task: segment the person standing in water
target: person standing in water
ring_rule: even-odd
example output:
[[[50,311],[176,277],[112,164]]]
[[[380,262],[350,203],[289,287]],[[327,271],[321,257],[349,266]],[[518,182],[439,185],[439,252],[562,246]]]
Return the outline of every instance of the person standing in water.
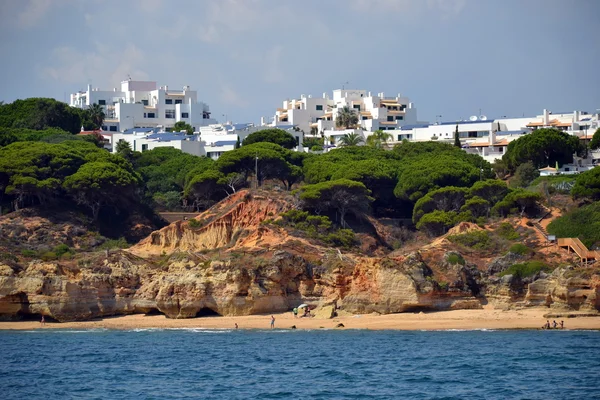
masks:
[[[271,321],[270,326],[272,330],[274,327],[275,322],[275,318],[272,314],[271,317]]]
[[[237,331],[238,327],[238,325],[236,322],[235,324],[235,328]]]

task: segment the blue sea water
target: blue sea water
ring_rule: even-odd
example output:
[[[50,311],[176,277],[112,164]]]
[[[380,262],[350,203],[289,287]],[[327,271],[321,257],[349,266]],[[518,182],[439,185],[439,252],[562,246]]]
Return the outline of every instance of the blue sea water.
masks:
[[[182,330],[44,330],[30,331],[0,331],[0,399],[11,399],[330,399],[600,399],[600,331],[435,331],[423,332],[339,330],[325,331],[245,331],[188,329]]]

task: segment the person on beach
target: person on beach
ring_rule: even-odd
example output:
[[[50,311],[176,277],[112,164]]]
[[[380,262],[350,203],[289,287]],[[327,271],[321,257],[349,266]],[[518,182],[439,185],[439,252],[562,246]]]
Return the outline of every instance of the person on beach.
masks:
[[[293,312],[294,318],[298,318],[298,308],[293,308]]]
[[[557,329],[557,325],[558,325],[556,321],[554,319],[553,322],[553,329]]]
[[[564,329],[564,322],[562,319],[560,322],[560,328],[563,329]]]
[[[236,322],[235,324],[235,328],[237,331],[238,327],[238,325]]]
[[[41,326],[44,326],[45,324],[45,319],[44,315],[41,316],[41,320],[40,322]]]
[[[547,320],[545,326],[544,325],[545,329],[550,329],[550,324],[549,320]]]
[[[271,317],[271,321],[270,326],[272,330],[274,327],[275,322],[275,318],[272,314]]]

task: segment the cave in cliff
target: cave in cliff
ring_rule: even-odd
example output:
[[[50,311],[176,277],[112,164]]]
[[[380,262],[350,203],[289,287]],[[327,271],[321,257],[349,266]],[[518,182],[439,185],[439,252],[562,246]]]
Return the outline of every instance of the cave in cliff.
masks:
[[[199,310],[195,317],[205,317],[218,316],[222,316],[219,313],[207,307],[204,307]]]

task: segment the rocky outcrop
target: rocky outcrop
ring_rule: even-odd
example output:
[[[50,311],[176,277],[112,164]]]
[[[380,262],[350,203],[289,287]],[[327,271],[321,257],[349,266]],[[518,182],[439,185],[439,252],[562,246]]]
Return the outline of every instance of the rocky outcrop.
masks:
[[[271,198],[240,192],[197,217],[198,222],[180,221],[154,233],[129,250],[109,253],[79,253],[76,259],[47,262],[16,257],[0,259],[0,295],[0,318],[18,318],[29,315],[44,315],[60,321],[81,320],[105,316],[138,313],[161,313],[170,318],[189,318],[207,315],[245,315],[288,311],[304,302],[315,307],[318,318],[332,318],[336,312],[359,313],[394,313],[410,311],[479,308],[487,302],[503,307],[520,306],[545,306],[558,309],[595,310],[600,309],[600,278],[592,272],[586,277],[571,269],[558,269],[549,275],[542,273],[524,280],[516,276],[498,277],[494,274],[517,261],[506,257],[480,263],[481,267],[466,259],[445,239],[405,254],[394,252],[384,258],[344,252],[312,243],[309,239],[290,236],[284,229],[262,222],[292,207],[292,203],[282,198]],[[472,224],[461,224],[456,230],[468,231],[480,228]]]

